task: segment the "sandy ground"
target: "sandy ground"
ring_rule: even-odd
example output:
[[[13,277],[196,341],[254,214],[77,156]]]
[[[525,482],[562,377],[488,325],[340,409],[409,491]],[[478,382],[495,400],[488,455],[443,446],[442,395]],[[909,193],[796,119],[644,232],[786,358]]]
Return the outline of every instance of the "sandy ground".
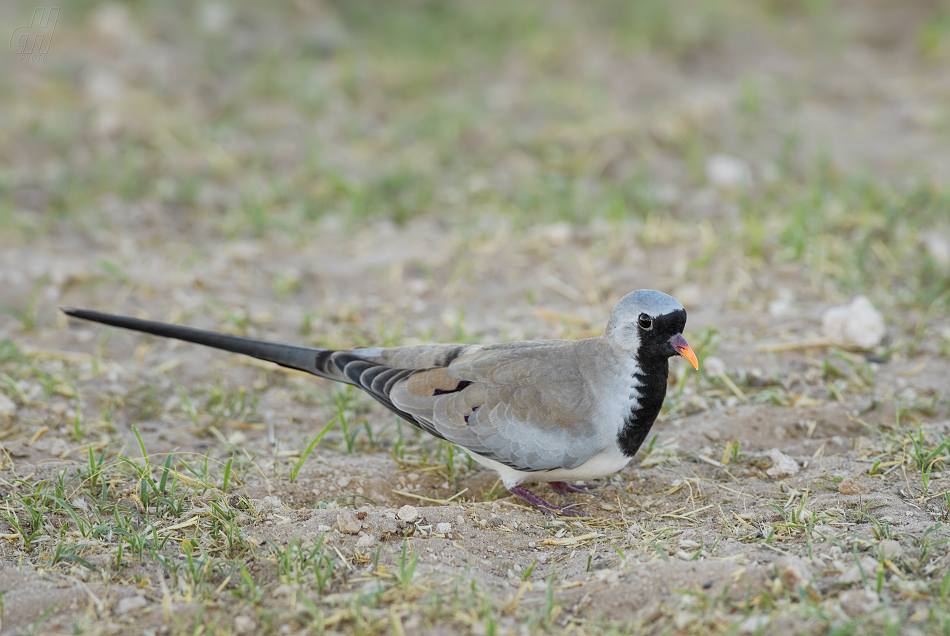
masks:
[[[712,325],[722,328],[717,355],[735,377],[753,376],[748,385],[774,384],[788,404],[750,403],[722,386],[691,394],[686,412],[657,423],[654,450],[617,475],[600,481],[595,493],[574,498],[590,519],[554,521],[507,496],[492,475],[460,458],[455,484],[442,461],[421,462],[417,437],[406,431],[413,448],[401,462],[391,453],[393,418],[364,399],[355,410],[376,430],[388,429],[373,446],[362,435],[353,453],[347,453],[336,428],[312,454],[293,484],[287,483],[287,450],[298,452],[332,415],[329,383],[189,346],[115,332],[105,344],[100,328],[76,323],[16,337],[19,347],[76,372],[86,414],[118,402],[111,424],[91,425],[87,438],[110,441],[113,449],[135,456],[134,421],[151,454],[208,452],[221,463],[237,448],[256,457],[255,469],[247,470],[237,491],[252,500],[254,513],[241,515],[241,531],[250,542],[310,540],[328,530],[328,542],[358,563],[382,544],[398,553],[401,537],[408,536],[420,556],[417,575],[432,586],[474,578],[491,597],[506,602],[521,593],[525,603],[543,600],[545,577],[556,572],[561,625],[572,617],[649,622],[683,615],[684,590],[738,602],[780,585],[785,562],[794,581],[828,596],[853,586],[842,582],[854,565],[852,545],[873,556],[882,522],[909,562],[920,558],[918,540],[947,514],[942,473],[934,474],[927,497],[901,453],[887,474],[867,474],[883,447],[871,427],[891,430],[896,417],[889,393],[926,398],[950,393],[950,364],[945,357],[917,356],[875,365],[874,388],[880,406],[872,411],[869,391],[851,391],[842,401],[830,400],[822,365],[825,348],[763,354],[759,345],[779,342],[776,332],[814,338],[823,303],[800,303],[788,317],[737,311],[702,295],[688,321],[689,337]],[[404,319],[408,330],[445,332],[455,319],[438,293],[451,283],[438,274],[426,286],[358,257],[355,251],[444,273],[451,264],[423,248],[460,239],[423,223],[400,229],[370,229],[355,236],[328,232],[324,244],[303,246],[299,263],[309,256],[298,298],[324,296],[313,304],[327,312],[314,323],[314,334],[332,333],[343,312],[370,325]],[[157,565],[134,566],[153,586],[137,587],[128,572],[92,575],[77,565],[62,573],[31,560],[7,525],[4,529],[5,628],[32,624],[41,608],[56,607],[44,629],[63,629],[92,607],[109,631],[122,631],[131,619],[141,628],[191,620],[198,607],[182,598],[171,602],[171,617],[154,582],[163,576]],[[558,335],[566,322],[592,329],[607,316],[593,307],[578,317],[570,301],[546,290],[533,310],[511,301],[523,295],[523,281],[539,280],[550,261],[505,278],[502,260],[549,248],[568,265],[611,236],[561,239],[553,246],[547,238],[497,239],[473,262],[473,281],[461,291],[467,331],[486,338]],[[67,400],[57,397],[19,407],[5,440],[4,485],[18,478],[49,478],[82,460],[84,445],[71,441]],[[172,313],[164,299],[182,297],[197,281],[178,282],[159,249],[129,265],[131,275],[142,282],[141,304],[128,306],[127,291],[112,289],[64,296],[59,302],[113,310],[116,291],[123,310],[166,320]],[[202,288],[227,303],[255,297],[254,279],[264,268],[247,262],[247,254],[288,254],[287,245],[256,241],[241,244],[241,250],[209,248],[209,257],[222,263],[192,266],[203,277]],[[199,432],[182,412],[175,381],[190,391],[209,382],[252,389],[260,398],[252,418],[216,424],[216,433]],[[662,280],[662,273],[643,268],[634,274],[593,270],[604,285],[604,308],[624,290]],[[114,252],[52,250],[49,256],[24,249],[6,252],[13,262],[64,263],[116,257]],[[287,341],[300,340],[292,326],[301,310],[287,302],[251,333]],[[782,515],[769,504],[819,515],[807,541],[802,531],[781,528]],[[795,460],[796,473],[772,478],[765,454],[775,448]],[[116,614],[121,598],[144,593],[148,604],[142,614]],[[339,531],[340,509],[365,512],[354,535]],[[927,428],[940,435],[948,433],[945,405],[938,404]],[[838,492],[840,478],[853,477],[870,492],[847,495]],[[144,413],[140,403],[146,390],[156,391],[161,414]],[[94,375],[85,356],[101,347],[104,366]],[[582,285],[567,268],[552,272],[578,290]],[[927,602],[910,603],[908,612],[923,621]],[[395,515],[408,504],[419,517],[407,523]],[[533,567],[531,588],[521,590],[519,573]],[[739,454],[723,463],[725,445],[738,442]],[[295,608],[295,601],[272,598],[273,607]],[[276,447],[267,441],[267,424],[274,424]],[[565,500],[541,487],[538,491],[561,504]],[[208,326],[199,316],[186,316],[189,324]],[[336,500],[331,509],[312,509],[315,504]],[[679,366],[674,364],[674,378],[690,377]],[[617,258],[638,259],[622,247]],[[185,538],[191,531],[185,527],[171,536]],[[439,523],[451,524],[449,532],[436,532]],[[431,502],[459,496],[447,506]],[[261,573],[277,587],[272,572]]]

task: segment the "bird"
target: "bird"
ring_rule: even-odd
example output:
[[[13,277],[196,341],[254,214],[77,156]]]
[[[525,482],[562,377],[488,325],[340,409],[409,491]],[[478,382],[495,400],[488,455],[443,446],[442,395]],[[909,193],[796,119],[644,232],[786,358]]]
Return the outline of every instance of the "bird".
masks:
[[[546,482],[559,494],[585,491],[592,485],[571,483],[601,478],[619,471],[632,459],[647,436],[665,400],[670,358],[682,355],[698,371],[697,357],[683,335],[687,314],[682,304],[671,296],[656,290],[638,290],[623,296],[612,310],[602,336],[576,340],[556,339],[483,344],[428,344],[336,350],[279,343],[81,309],[61,308],[67,316],[144,333],[181,340],[252,357],[357,387],[413,426],[463,448],[473,460],[497,472],[508,491],[547,515],[586,516],[572,505],[557,506],[525,487],[526,483]]]

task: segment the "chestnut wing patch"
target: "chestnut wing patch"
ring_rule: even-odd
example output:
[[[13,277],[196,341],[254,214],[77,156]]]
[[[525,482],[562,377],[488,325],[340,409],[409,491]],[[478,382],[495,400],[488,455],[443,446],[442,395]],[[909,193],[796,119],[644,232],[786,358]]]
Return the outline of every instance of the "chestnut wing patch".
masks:
[[[408,379],[406,386],[407,391],[413,395],[421,397],[428,397],[457,392],[462,390],[472,383],[469,381],[456,379],[448,376],[445,368],[436,368],[415,373]]]

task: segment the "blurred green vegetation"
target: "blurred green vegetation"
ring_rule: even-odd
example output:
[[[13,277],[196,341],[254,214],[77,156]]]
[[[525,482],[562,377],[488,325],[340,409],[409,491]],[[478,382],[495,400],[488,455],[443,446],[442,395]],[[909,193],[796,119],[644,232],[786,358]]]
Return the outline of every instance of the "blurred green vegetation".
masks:
[[[718,192],[723,204],[740,208],[740,215],[715,219],[720,257],[764,266],[804,261],[849,290],[897,289],[908,302],[930,302],[950,289],[950,276],[919,246],[925,234],[948,226],[948,194],[923,177],[914,182],[844,169],[795,143],[802,131],[781,117],[789,106],[813,99],[808,82],[796,87],[746,74],[738,77],[724,112],[710,117],[701,105],[676,107],[676,91],[687,91],[691,77],[737,73],[734,62],[763,41],[790,56],[834,55],[861,42],[840,6],[826,2],[671,1],[547,3],[336,0],[263,6],[251,3],[73,3],[64,11],[46,64],[17,68],[0,100],[8,122],[5,144],[17,149],[0,160],[0,226],[12,240],[35,239],[65,224],[71,231],[124,230],[136,222],[129,208],[160,218],[165,232],[209,233],[227,238],[281,231],[306,241],[328,216],[354,226],[367,221],[437,217],[442,223],[464,224],[488,217],[504,217],[515,230],[560,221],[583,225],[601,219],[635,233],[650,220],[695,221],[683,199],[709,186],[704,165],[716,152],[743,152],[757,176],[749,185]],[[924,65],[947,62],[947,9],[936,5],[903,32]]]

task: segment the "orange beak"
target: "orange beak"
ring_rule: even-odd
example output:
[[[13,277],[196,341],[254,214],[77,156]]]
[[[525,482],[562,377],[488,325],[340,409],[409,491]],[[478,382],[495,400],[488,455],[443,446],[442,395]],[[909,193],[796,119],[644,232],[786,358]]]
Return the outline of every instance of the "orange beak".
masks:
[[[670,338],[669,342],[676,350],[680,355],[687,359],[696,370],[698,370],[698,361],[694,352],[688,343],[682,335],[678,334]]]

